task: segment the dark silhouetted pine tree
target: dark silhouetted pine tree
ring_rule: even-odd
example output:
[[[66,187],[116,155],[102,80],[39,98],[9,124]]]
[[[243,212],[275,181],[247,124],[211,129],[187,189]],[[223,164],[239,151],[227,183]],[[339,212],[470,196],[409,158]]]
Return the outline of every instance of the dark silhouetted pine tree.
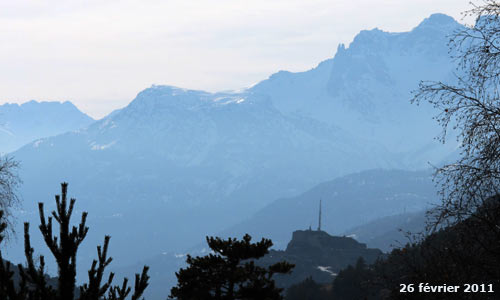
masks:
[[[70,300],[75,299],[76,283],[76,256],[80,245],[85,238],[88,231],[86,224],[87,212],[83,212],[79,225],[70,227],[70,221],[76,199],[67,199],[67,183],[62,183],[62,194],[56,196],[56,210],[52,212],[51,217],[46,218],[43,207],[43,203],[39,203],[40,224],[39,228],[46,244],[55,258],[58,266],[58,273],[57,284],[49,284],[48,279],[44,272],[45,265],[43,256],[39,256],[39,263],[37,267],[33,258],[34,250],[30,245],[29,223],[24,224],[25,254],[27,261],[26,268],[18,264],[19,279],[16,280],[10,263],[2,260],[0,252],[0,299],[11,300]],[[88,274],[89,282],[79,288],[78,300],[125,300],[131,291],[126,277],[120,286],[112,286],[114,274],[110,273],[108,279],[102,284],[105,268],[111,263],[112,258],[107,256],[110,237],[106,236],[104,240],[104,246],[97,246],[98,260],[94,260]],[[139,300],[148,285],[148,267],[144,266],[142,274],[136,274],[134,292],[131,297],[132,300]],[[0,243],[6,226],[2,219],[4,213],[0,210]],[[59,236],[54,236],[52,230],[53,220],[57,221],[59,228]]]
[[[291,272],[293,265],[283,261],[267,267],[262,267],[255,264],[255,260],[264,256],[272,245],[272,240],[264,239],[256,243],[251,243],[251,238],[247,233],[241,241],[234,238],[224,240],[218,237],[207,237],[207,243],[214,253],[201,257],[193,257],[188,254],[186,262],[190,266],[181,269],[176,274],[179,283],[172,288],[170,298],[175,298],[179,300],[206,300],[210,299],[219,300],[248,299],[270,300],[283,299],[281,295],[282,289],[277,287],[272,277],[275,274],[285,274]]]

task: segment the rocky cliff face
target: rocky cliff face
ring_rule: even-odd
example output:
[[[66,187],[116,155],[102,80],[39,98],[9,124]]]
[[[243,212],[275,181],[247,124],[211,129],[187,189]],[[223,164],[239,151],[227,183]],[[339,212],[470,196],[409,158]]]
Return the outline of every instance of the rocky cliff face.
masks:
[[[276,281],[279,286],[288,287],[293,284],[300,282],[309,277],[320,283],[329,283],[340,270],[350,265],[355,265],[356,261],[361,257],[368,263],[372,263],[383,254],[379,249],[373,249],[367,248],[366,244],[360,243],[350,237],[332,236],[325,231],[301,230],[294,232],[292,238],[285,251],[272,251],[265,257],[261,261],[262,264],[270,264],[285,260],[296,265],[291,275],[280,275],[276,277]]]
[[[363,249],[366,249],[366,244],[360,243],[349,237],[332,236],[324,231],[316,230],[300,230],[294,232],[291,240],[286,249],[286,252],[296,254],[304,252],[302,251],[314,250],[319,252],[338,251],[355,251]]]

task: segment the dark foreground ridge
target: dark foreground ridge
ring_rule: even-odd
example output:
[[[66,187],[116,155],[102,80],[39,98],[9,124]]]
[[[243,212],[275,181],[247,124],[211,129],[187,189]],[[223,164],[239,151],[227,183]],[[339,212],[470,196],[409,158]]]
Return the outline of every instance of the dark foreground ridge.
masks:
[[[367,248],[366,244],[360,243],[350,237],[332,236],[325,231],[299,230],[293,233],[292,238],[287,247],[284,251],[271,250],[269,254],[262,258],[259,262],[266,265],[285,260],[296,265],[291,274],[286,276],[276,276],[277,285],[283,287],[287,287],[311,277],[317,282],[322,283],[330,283],[339,271],[349,265],[354,265],[361,256],[367,263],[372,263],[383,254],[381,250]]]

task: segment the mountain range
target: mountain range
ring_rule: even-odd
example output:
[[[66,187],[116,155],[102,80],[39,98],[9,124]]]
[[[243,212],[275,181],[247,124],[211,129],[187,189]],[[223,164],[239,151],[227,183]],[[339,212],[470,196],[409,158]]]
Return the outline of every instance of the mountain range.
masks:
[[[372,247],[370,236],[376,237],[392,230],[397,231],[399,225],[405,224],[400,220],[394,220],[394,216],[403,216],[402,220],[416,213],[419,217],[426,209],[439,202],[437,191],[430,171],[374,170],[368,170],[357,173],[347,175],[320,184],[296,196],[276,200],[263,208],[247,219],[219,234],[223,236],[240,236],[247,233],[257,238],[266,237],[272,239],[276,248],[284,248],[290,237],[291,232],[298,229],[318,229],[319,209],[321,199],[322,220],[321,229],[332,234],[355,234],[356,238]],[[380,217],[390,217],[392,222],[379,225]],[[374,232],[375,225],[371,222],[377,222],[377,227],[382,228],[383,232]],[[377,247],[388,251],[389,245],[383,247],[377,242]],[[371,229],[370,234],[363,234],[362,228],[366,230]],[[372,225],[355,228],[368,223]]]
[[[69,181],[69,193],[77,199],[75,214],[88,210],[90,231],[81,252],[79,265],[87,266],[95,255],[95,245],[102,242],[104,234],[110,234],[115,261],[130,264],[139,258],[172,251],[182,251],[203,241],[205,236],[223,232],[234,233],[251,230],[263,213],[269,222],[274,217],[289,220],[295,228],[282,228],[277,223],[267,223],[269,234],[279,242],[285,240],[283,235],[316,222],[309,211],[296,204],[291,212],[286,205],[306,201],[316,209],[318,198],[324,197],[325,209],[333,211],[330,230],[335,233],[374,219],[409,209],[422,209],[430,198],[427,189],[403,190],[394,195],[395,190],[371,198],[373,202],[363,202],[368,194],[341,192],[345,184],[352,190],[356,185],[342,179],[336,188],[342,197],[323,193],[321,186],[305,197],[297,196],[320,183],[363,170],[380,168],[416,170],[428,168],[428,162],[438,164],[456,149],[457,143],[440,144],[433,139],[441,130],[431,118],[437,113],[430,105],[410,105],[411,91],[417,87],[419,80],[448,80],[456,67],[447,50],[447,36],[462,26],[450,17],[436,13],[409,32],[391,33],[375,29],[359,33],[348,47],[340,45],[334,57],[305,72],[295,73],[282,71],[244,91],[211,93],[168,86],[153,86],[139,93],[129,105],[81,129],[35,140],[12,153],[21,163],[23,209],[17,218],[38,224],[36,202],[45,201],[48,209],[53,207],[53,195],[59,192],[59,182]],[[20,262],[21,245],[14,242],[8,258]],[[395,173],[389,176],[388,181],[409,176],[407,180],[415,184],[413,175]],[[32,236],[36,250],[43,248],[43,241]],[[297,202],[272,201],[293,197]],[[366,215],[358,215],[360,207],[366,208]],[[428,178],[422,174],[415,178]]]
[[[85,127],[94,122],[92,118],[82,112],[69,101],[63,102],[38,102],[33,100],[22,104],[8,103],[0,105],[0,154],[8,153],[16,150],[22,146],[28,143],[43,137],[53,136]]]
[[[290,252],[290,240],[295,241],[301,236],[296,232],[309,233],[316,237],[328,236],[327,233],[336,235],[337,240],[353,238],[369,247],[388,251],[394,246],[405,244],[408,240],[400,229],[417,233],[423,230],[425,220],[423,210],[438,201],[435,187],[431,179],[431,171],[369,170],[344,176],[318,185],[299,195],[274,201],[244,221],[220,233],[216,236],[241,238],[247,232],[257,241],[263,237],[272,239],[274,245],[269,257],[263,259],[264,262],[286,260],[298,264],[296,271],[290,276],[280,277],[279,281],[296,283],[309,276],[313,276],[317,282],[331,280],[331,273],[338,272],[339,267],[335,262],[344,261],[343,268],[347,265],[344,259],[349,256],[348,262],[354,264],[360,253],[352,250],[339,252],[327,246],[319,253],[305,249],[301,256],[300,251]],[[206,255],[208,251],[206,244],[202,241],[197,245],[184,252],[168,251],[125,267],[118,266],[114,271],[121,276],[133,276],[144,264],[151,267],[151,284],[146,293],[148,299],[161,299],[176,282],[175,272],[185,265],[186,253],[196,256]],[[322,199],[322,231],[318,231],[319,199]],[[319,244],[313,241],[312,245]]]

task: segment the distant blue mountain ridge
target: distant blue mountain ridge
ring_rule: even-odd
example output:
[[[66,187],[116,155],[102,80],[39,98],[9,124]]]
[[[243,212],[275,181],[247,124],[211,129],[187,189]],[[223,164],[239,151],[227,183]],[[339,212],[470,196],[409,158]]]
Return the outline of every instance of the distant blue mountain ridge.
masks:
[[[33,141],[13,153],[21,163],[23,210],[18,217],[38,225],[36,202],[45,201],[50,209],[54,193],[59,193],[59,182],[68,181],[70,194],[78,199],[76,209],[89,211],[90,233],[80,253],[80,266],[87,267],[95,254],[95,245],[102,242],[103,234],[110,234],[115,262],[131,263],[141,257],[151,256],[167,251],[182,251],[204,240],[204,236],[219,233],[247,219],[277,199],[294,197],[322,182],[367,169],[396,169],[415,170],[426,169],[429,162],[436,164],[450,156],[457,147],[457,143],[440,144],[433,139],[441,130],[432,118],[437,112],[427,104],[417,106],[409,103],[411,90],[417,87],[420,80],[451,80],[456,66],[449,56],[447,45],[448,35],[462,26],[447,15],[434,14],[409,32],[391,33],[375,29],[359,33],[348,47],[340,45],[334,57],[305,72],[294,73],[281,71],[252,87],[238,92],[209,93],[166,86],[153,86],[139,93],[129,105],[81,129]],[[370,218],[383,217],[393,212],[389,210],[375,210],[379,203],[365,203],[373,213]],[[21,261],[21,244],[13,243],[7,257],[15,261]],[[348,224],[353,217],[350,211],[338,214],[337,224]],[[35,249],[42,249],[43,242],[33,234]],[[413,209],[422,209],[427,203],[416,201]]]
[[[78,110],[71,102],[38,102],[33,100],[20,105],[8,103],[0,105],[0,154],[9,153],[34,140],[45,137],[53,136],[85,127],[94,122],[92,118]]]

